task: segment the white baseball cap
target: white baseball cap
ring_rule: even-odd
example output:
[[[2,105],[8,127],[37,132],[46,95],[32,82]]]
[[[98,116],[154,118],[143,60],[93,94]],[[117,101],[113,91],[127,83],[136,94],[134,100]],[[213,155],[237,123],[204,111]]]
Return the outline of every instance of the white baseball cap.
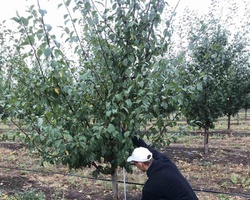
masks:
[[[150,160],[151,160],[152,156],[152,154],[147,148],[141,147],[137,147],[139,148],[135,148],[130,157],[128,157],[127,162],[135,161],[138,162],[146,162]]]

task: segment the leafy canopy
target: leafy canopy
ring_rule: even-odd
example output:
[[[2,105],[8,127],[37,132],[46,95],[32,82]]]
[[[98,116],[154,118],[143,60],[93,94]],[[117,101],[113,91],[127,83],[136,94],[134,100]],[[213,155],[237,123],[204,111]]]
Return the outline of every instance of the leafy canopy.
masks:
[[[171,32],[168,22],[160,21],[167,5],[164,0],[138,1],[133,0],[121,1],[111,1],[106,4],[98,1],[79,0],[74,3],[69,0],[57,6],[60,7],[64,6],[68,12],[64,15],[65,26],[61,28],[61,37],[52,33],[53,27],[45,22],[46,11],[38,6],[38,12],[34,5],[30,6],[27,17],[18,16],[13,18],[19,25],[18,30],[21,34],[20,39],[20,44],[17,49],[20,63],[16,65],[11,75],[12,83],[10,92],[6,101],[12,119],[18,119],[17,125],[26,137],[26,141],[37,148],[43,159],[51,163],[68,165],[71,169],[93,165],[96,167],[95,176],[99,173],[112,174],[118,166],[126,166],[126,160],[132,147],[130,137],[142,130],[147,130],[147,137],[152,135],[155,141],[162,140],[161,133],[165,133],[168,123],[165,116],[176,109],[176,105],[181,103],[180,92],[184,86],[179,86],[178,71],[174,68],[166,57],[168,50],[168,43]],[[71,10],[76,14],[76,18],[72,15]],[[121,130],[125,130],[125,134],[121,134]]]

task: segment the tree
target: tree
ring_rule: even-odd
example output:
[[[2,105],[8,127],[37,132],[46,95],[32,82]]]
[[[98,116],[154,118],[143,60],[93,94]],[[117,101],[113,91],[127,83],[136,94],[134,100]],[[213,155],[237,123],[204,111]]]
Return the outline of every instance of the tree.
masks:
[[[223,78],[220,83],[221,89],[221,93],[222,91],[224,97],[225,98],[221,99],[222,103],[221,107],[225,116],[226,114],[228,118],[228,132],[230,132],[230,123],[231,116],[235,115],[242,107],[243,102],[242,102],[245,95],[248,91],[249,81],[249,70],[247,69],[249,53],[247,49],[247,44],[243,37],[239,37],[239,33],[235,35],[233,40],[229,41],[226,51],[225,56],[230,62],[227,63],[228,67],[224,74]]]
[[[231,116],[235,115],[239,110],[241,108],[246,94],[249,93],[249,56],[249,25],[248,21],[249,15],[249,2],[241,2],[239,5],[239,2],[232,0],[227,0],[224,7],[228,7],[227,11],[220,6],[219,1],[213,1],[212,5],[215,11],[212,15],[215,16],[217,12],[217,14],[219,19],[223,25],[225,29],[229,30],[230,32],[228,39],[228,44],[226,48],[226,52],[225,56],[229,58],[230,62],[228,64],[228,69],[229,70],[225,71],[224,78],[221,82],[222,92],[224,96],[223,100],[222,108],[224,115],[228,115],[228,132],[230,132],[230,122]],[[241,20],[236,22],[235,19],[239,19]]]
[[[246,15],[242,15],[242,12],[239,12],[239,5],[233,0],[226,1],[222,8],[219,1],[213,0],[208,15],[200,14],[194,11],[187,10],[182,18],[176,26],[178,39],[175,43],[175,51],[182,50],[188,63],[186,70],[195,77],[201,76],[200,82],[202,85],[200,92],[195,96],[190,97],[186,96],[187,103],[183,110],[190,123],[197,125],[205,129],[204,145],[206,154],[208,151],[208,129],[214,127],[214,123],[219,116],[228,115],[230,125],[230,116],[237,112],[241,104],[242,94],[249,92],[246,90],[248,73],[242,73],[246,68],[249,53],[248,46],[247,17],[243,18],[242,16],[248,16],[247,8],[245,9]],[[238,15],[241,19],[240,23],[234,22]],[[246,6],[246,2],[241,4]],[[237,33],[232,33],[237,29]]]
[[[204,128],[204,151],[206,155],[208,153],[208,149],[209,129],[214,127],[214,123],[219,117],[223,115],[220,102],[224,97],[221,91],[221,86],[220,84],[224,77],[225,72],[227,71],[230,65],[230,58],[226,58],[226,46],[228,42],[227,33],[226,31],[222,29],[220,25],[215,25],[212,23],[207,23],[202,20],[199,27],[198,25],[198,30],[194,30],[190,36],[190,43],[192,46],[191,50],[189,68],[189,72],[193,74],[202,74],[201,83],[202,81],[202,89],[199,94],[197,94],[195,98],[189,99],[186,108],[186,116],[189,123],[195,122],[200,128]]]
[[[54,164],[62,163],[70,168],[77,168],[95,166],[96,170],[92,174],[96,176],[100,173],[112,175],[114,199],[118,199],[117,180],[117,170],[119,166],[131,170],[125,162],[132,148],[130,137],[142,130],[147,137],[152,137],[155,142],[164,140],[163,136],[169,123],[166,118],[181,102],[179,92],[186,88],[178,86],[178,79],[169,79],[177,76],[165,55],[168,51],[168,43],[171,32],[169,28],[169,20],[166,25],[160,18],[167,4],[162,0],[140,1],[112,1],[102,3],[98,1],[78,0],[73,6],[70,0],[64,2],[57,7],[65,6],[67,12],[64,16],[66,26],[62,28],[63,33],[61,39],[66,39],[62,45],[57,36],[50,33],[53,27],[45,22],[46,10],[40,8],[38,0],[38,12],[33,4],[29,9],[29,17],[18,16],[13,18],[19,25],[18,30],[21,34],[20,39],[20,45],[16,45],[20,63],[15,63],[12,78],[11,92],[6,98],[5,102],[8,107],[8,112],[13,122],[26,137],[26,141],[31,147],[35,147],[44,160]],[[75,19],[72,14],[70,7],[78,14]],[[81,34],[77,28],[78,24],[82,27]],[[18,119],[17,123],[14,119]]]
[[[2,31],[0,33],[0,84],[0,95],[1,93],[0,102],[0,116],[1,120],[6,121],[8,116],[8,112],[6,111],[6,107],[4,103],[5,97],[6,96],[8,96],[10,90],[11,82],[11,76],[13,71],[13,67],[17,62],[15,54],[15,49],[12,45],[11,47],[11,42],[14,38],[12,30],[7,28],[5,24],[7,22],[5,21],[4,21],[0,23],[0,27]]]

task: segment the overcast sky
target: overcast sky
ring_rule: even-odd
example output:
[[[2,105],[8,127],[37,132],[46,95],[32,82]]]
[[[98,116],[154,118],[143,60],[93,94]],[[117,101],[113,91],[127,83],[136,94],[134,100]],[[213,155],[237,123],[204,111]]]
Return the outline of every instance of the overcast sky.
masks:
[[[17,11],[22,17],[22,15],[26,16],[25,10],[27,10],[27,7],[32,4],[36,5],[38,0],[0,0],[2,3],[0,7],[0,22],[4,20],[10,20],[11,17],[15,17]],[[41,8],[47,10],[48,13],[45,16],[45,23],[51,24],[54,30],[58,26],[63,24],[63,16],[66,12],[62,6],[58,11],[57,6],[58,4],[64,2],[61,0],[39,0]],[[183,9],[187,7],[191,10],[196,10],[202,14],[209,12],[209,7],[211,3],[211,0],[180,0],[180,2],[177,11],[177,17],[185,14]],[[239,14],[236,18],[232,12],[233,19],[237,24],[243,17],[247,17],[243,15],[247,12],[243,12],[244,7],[241,6],[245,0],[235,0],[235,1],[240,9]],[[171,7],[175,7],[175,6],[179,0],[167,0]],[[223,7],[226,1],[227,0],[219,0],[219,1]],[[7,23],[10,24],[16,24],[15,22]],[[246,8],[249,9],[250,13],[250,8]],[[226,11],[226,5],[225,8]]]
[[[4,3],[2,2],[0,8],[0,21],[7,20],[11,18],[12,17],[16,16],[16,11],[17,11],[22,15],[24,14],[27,7],[28,6],[32,4],[36,4],[37,1],[33,0],[0,0],[1,1],[4,1]],[[210,3],[210,0],[181,0],[179,5],[178,8],[178,13],[182,13],[180,12],[187,6],[191,9],[195,9],[201,12],[206,12],[208,7]],[[58,11],[55,12],[56,9],[58,4],[62,2],[62,0],[49,0],[51,1],[45,0],[40,0],[41,7],[46,10],[47,10],[51,20],[56,23],[56,19],[59,15]],[[178,0],[170,0],[169,3],[172,7],[173,6],[177,4]]]

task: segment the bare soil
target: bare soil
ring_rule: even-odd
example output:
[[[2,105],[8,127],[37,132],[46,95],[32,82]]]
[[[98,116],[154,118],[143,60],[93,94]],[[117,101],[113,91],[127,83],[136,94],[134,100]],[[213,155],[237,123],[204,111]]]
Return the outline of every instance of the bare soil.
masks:
[[[227,135],[219,133],[220,134],[214,134],[210,140],[210,147],[209,154],[205,155],[203,152],[203,142],[202,137],[194,136],[186,137],[178,142],[162,148],[161,151],[169,156],[176,164],[195,190],[200,200],[226,199],[235,200],[250,200],[250,134],[246,133],[244,135],[238,134]],[[5,141],[0,142],[0,199],[7,199],[12,196],[20,193],[24,193],[32,189],[36,192],[42,191],[46,196],[47,200],[63,199],[67,200],[104,199],[112,199],[112,191],[110,183],[106,181],[95,180],[83,178],[82,176],[89,176],[89,169],[85,169],[73,172],[80,176],[66,176],[62,174],[68,174],[68,169],[62,166],[45,166],[44,168],[39,165],[39,159],[36,153],[29,152],[24,144]],[[138,185],[131,185],[127,184],[127,200],[139,200],[141,197],[141,192],[142,186]],[[136,171],[136,175],[127,175],[127,181],[144,183],[146,175]],[[236,195],[229,195],[213,193],[208,191],[217,191],[220,193],[236,193]],[[122,200],[123,198],[123,184],[120,184],[120,194]],[[121,177],[118,179],[122,180],[122,171],[120,171]],[[17,170],[14,168],[20,168],[25,170]],[[39,171],[45,171],[48,173],[42,173]]]

